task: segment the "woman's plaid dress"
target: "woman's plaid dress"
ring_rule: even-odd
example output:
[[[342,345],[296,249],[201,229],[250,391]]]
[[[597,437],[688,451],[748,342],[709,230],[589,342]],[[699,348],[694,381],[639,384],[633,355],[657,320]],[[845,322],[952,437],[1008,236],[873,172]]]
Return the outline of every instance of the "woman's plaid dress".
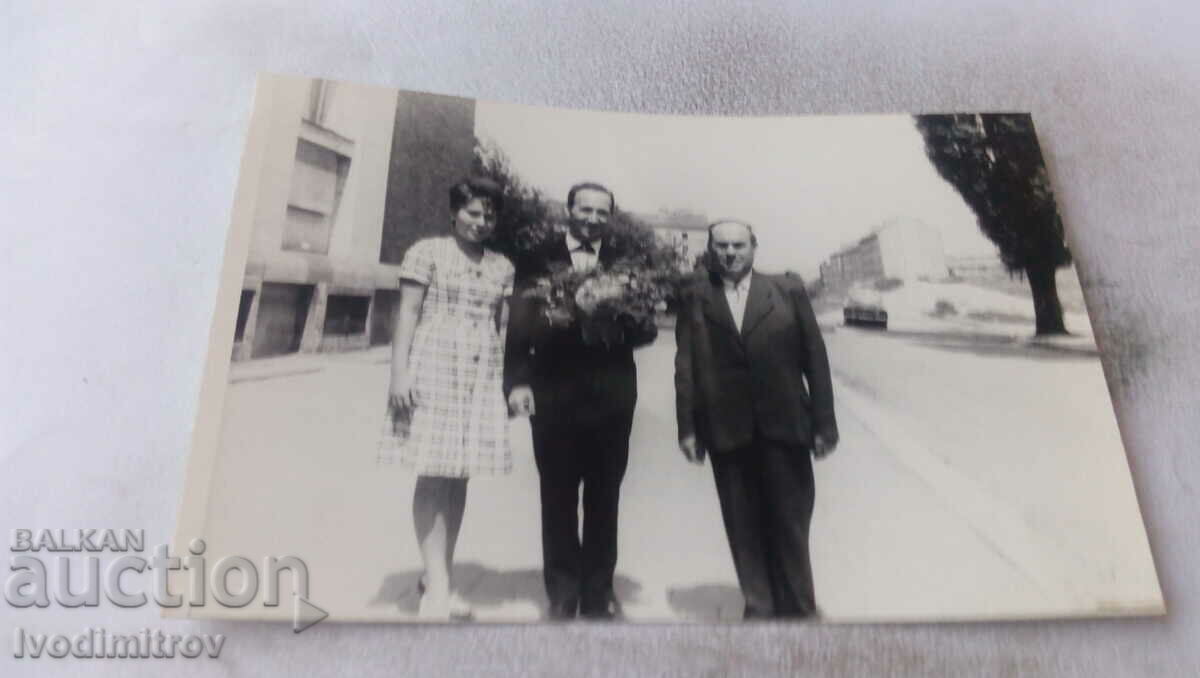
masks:
[[[411,410],[395,411],[389,405],[378,459],[381,464],[399,463],[422,475],[448,477],[503,474],[511,471],[512,459],[507,435],[508,409],[502,390],[504,327],[497,327],[497,310],[503,299],[512,293],[514,267],[506,257],[488,249],[478,264],[465,255],[451,236],[420,240],[410,247],[402,263],[398,277],[425,284],[427,288],[409,355],[415,405]]]

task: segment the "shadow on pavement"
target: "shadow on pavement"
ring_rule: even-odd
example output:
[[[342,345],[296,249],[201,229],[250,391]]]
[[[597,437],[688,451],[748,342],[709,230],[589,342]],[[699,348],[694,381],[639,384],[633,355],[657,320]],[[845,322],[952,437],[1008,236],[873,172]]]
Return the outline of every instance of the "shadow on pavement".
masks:
[[[689,620],[707,622],[741,620],[744,608],[744,600],[738,587],[726,584],[703,584],[695,586],[667,589],[667,600],[674,613],[680,617]]]
[[[498,570],[475,563],[467,563],[454,565],[452,574],[456,589],[471,606],[482,610],[513,603],[525,603],[536,607],[539,618],[545,618],[548,605],[540,569]],[[370,601],[370,605],[395,605],[401,613],[416,615],[419,602],[418,582],[423,570],[418,569],[387,574],[374,598]],[[617,573],[614,582],[615,596],[623,603],[635,603],[643,587],[627,576]]]

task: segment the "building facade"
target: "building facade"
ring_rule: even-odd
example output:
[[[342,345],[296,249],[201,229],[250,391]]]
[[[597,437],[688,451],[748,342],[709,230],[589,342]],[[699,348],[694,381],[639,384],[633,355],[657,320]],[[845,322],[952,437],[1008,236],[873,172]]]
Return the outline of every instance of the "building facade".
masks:
[[[984,255],[948,257],[947,262],[948,273],[951,278],[957,280],[978,281],[997,280],[1003,278],[1012,278],[1014,274],[1008,271],[998,254]]]
[[[639,214],[635,215],[653,229],[659,241],[674,248],[680,254],[685,266],[690,267],[705,250],[707,246],[707,233],[708,221],[706,215],[686,210],[661,210],[654,214]]]
[[[236,324],[232,358],[238,360],[294,353],[359,349],[390,341],[393,309],[398,295],[398,265],[409,245],[423,235],[446,230],[449,220],[447,189],[453,181],[469,173],[473,154],[474,106],[472,100],[297,78],[270,78],[263,81],[272,121],[256,191],[251,237]]]
[[[696,261],[697,257],[705,251],[707,239],[707,228],[658,226],[653,229],[659,241],[672,247],[680,253],[682,262],[690,269],[691,264]]]
[[[939,280],[947,277],[947,266],[940,232],[917,220],[893,219],[883,224],[858,242],[835,253],[820,266],[821,284],[827,288],[844,288],[858,281],[889,278],[904,280],[922,279]]]

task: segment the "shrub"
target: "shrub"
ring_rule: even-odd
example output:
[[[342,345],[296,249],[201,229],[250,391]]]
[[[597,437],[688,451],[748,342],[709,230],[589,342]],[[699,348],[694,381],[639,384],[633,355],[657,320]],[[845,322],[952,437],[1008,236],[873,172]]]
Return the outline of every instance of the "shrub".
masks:
[[[944,299],[939,299],[936,303],[934,308],[930,315],[941,318],[942,317],[957,315],[957,310],[954,304]]]

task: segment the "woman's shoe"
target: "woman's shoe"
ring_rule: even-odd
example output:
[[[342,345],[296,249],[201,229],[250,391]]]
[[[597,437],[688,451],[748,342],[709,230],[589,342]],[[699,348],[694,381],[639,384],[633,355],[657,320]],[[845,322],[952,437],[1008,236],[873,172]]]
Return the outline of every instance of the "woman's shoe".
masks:
[[[438,596],[432,595],[427,592],[423,592],[418,605],[417,618],[423,621],[432,622],[449,622],[451,618],[449,603],[449,596]]]
[[[465,620],[469,620],[473,619],[473,610],[468,602],[457,593],[453,591],[449,593],[446,605],[447,615],[447,621],[451,618]],[[426,597],[427,588],[425,584],[424,575],[417,582],[417,590],[423,604]],[[420,616],[420,607],[419,605],[418,615]]]
[[[448,603],[449,613],[452,618],[460,620],[472,620],[474,617],[472,608],[469,603],[456,592],[451,592]]]

